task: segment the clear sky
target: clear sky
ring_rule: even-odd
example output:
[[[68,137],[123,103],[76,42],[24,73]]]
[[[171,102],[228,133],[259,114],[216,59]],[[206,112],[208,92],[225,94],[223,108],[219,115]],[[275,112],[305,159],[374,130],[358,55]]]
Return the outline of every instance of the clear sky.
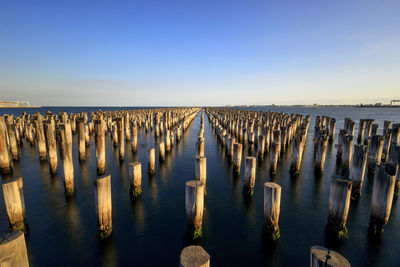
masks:
[[[299,1],[212,0],[156,1],[147,0],[139,1],[60,1],[56,0],[34,1],[2,0],[0,6],[0,100],[27,100],[36,105],[125,105],[129,106],[170,105],[281,104],[327,104],[387,101],[395,98],[400,99],[400,0],[372,0]]]

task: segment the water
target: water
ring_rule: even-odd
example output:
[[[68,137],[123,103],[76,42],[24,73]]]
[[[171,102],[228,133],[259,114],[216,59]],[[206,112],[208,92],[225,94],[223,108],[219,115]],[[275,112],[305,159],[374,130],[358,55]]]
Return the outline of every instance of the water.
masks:
[[[315,115],[325,115],[335,117],[337,121],[336,134],[343,126],[345,117],[350,117],[358,123],[360,118],[373,118],[377,121],[381,133],[384,119],[400,123],[400,109],[368,108],[317,108],[267,107],[261,109],[291,113],[311,114],[310,129],[300,176],[292,179],[289,173],[291,151],[285,154],[278,168],[276,177],[272,179],[269,174],[269,156],[258,165],[254,195],[250,201],[242,196],[244,165],[242,161],[242,177],[232,175],[232,165],[227,162],[223,149],[217,142],[207,118],[205,122],[205,152],[207,159],[207,192],[203,222],[203,239],[200,243],[211,256],[211,266],[309,266],[309,248],[314,245],[320,245],[336,250],[346,257],[355,266],[398,266],[400,262],[400,233],[399,202],[394,201],[389,221],[380,240],[369,240],[367,233],[369,220],[372,185],[373,180],[366,177],[361,199],[351,202],[347,226],[350,235],[347,240],[338,243],[326,238],[325,227],[327,222],[330,180],[335,171],[336,150],[332,144],[328,149],[324,175],[320,178],[314,177],[312,155],[313,150],[312,141]],[[59,165],[58,176],[50,176],[48,163],[40,163],[37,148],[31,147],[25,142],[20,149],[22,157],[15,165],[14,177],[23,176],[28,232],[26,237],[30,261],[34,266],[51,265],[75,265],[96,266],[101,265],[178,266],[180,251],[189,243],[185,238],[185,181],[194,178],[195,143],[200,125],[200,117],[198,115],[184,134],[181,142],[176,144],[163,163],[156,162],[156,173],[152,178],[143,170],[142,184],[143,196],[137,199],[130,198],[127,169],[130,161],[140,161],[146,171],[147,157],[146,149],[154,146],[156,141],[151,132],[146,134],[143,128],[139,130],[138,151],[135,155],[127,148],[125,161],[121,163],[108,135],[106,139],[106,172],[112,176],[113,236],[107,241],[99,241],[95,210],[93,182],[96,178],[96,162],[93,136],[91,136],[91,145],[83,164],[78,161],[77,136],[74,136],[73,154],[74,158],[76,197],[68,202],[64,196],[62,169]],[[282,186],[281,214],[279,223],[281,234],[279,241],[273,245],[262,239],[263,209],[263,184],[267,181],[274,181]],[[0,198],[0,231],[5,234],[9,227],[3,198]],[[44,107],[37,111],[50,110],[54,112],[61,110],[69,112],[94,111],[99,108],[72,108]],[[3,113],[20,115],[19,109],[0,110]],[[28,108],[29,113],[37,112]]]

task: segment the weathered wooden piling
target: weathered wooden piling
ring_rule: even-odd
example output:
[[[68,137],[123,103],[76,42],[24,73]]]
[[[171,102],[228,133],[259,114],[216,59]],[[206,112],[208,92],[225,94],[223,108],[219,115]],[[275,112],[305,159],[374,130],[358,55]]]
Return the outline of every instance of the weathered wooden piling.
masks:
[[[118,138],[119,142],[119,158],[121,161],[124,160],[125,152],[125,132],[124,128],[123,119],[122,118],[118,118],[117,121]]]
[[[135,123],[133,124],[132,125],[132,134],[131,143],[132,151],[135,152],[137,151],[138,136],[137,127]]]
[[[351,181],[339,178],[331,180],[330,190],[329,205],[328,226],[327,224],[328,230],[333,231],[339,239],[347,238],[347,232],[346,223],[349,210],[350,200],[352,185]]]
[[[111,186],[111,175],[108,175],[97,178],[95,182],[95,194],[96,212],[98,219],[98,225],[100,234],[100,238],[104,239],[111,235],[112,231],[112,209]]]
[[[180,262],[179,266],[182,267],[209,267],[210,265],[210,255],[200,246],[195,246],[191,246],[185,247],[182,251],[180,255]]]
[[[170,135],[170,131],[168,130],[166,130],[165,139],[165,148],[166,152],[172,151],[171,150],[171,146]]]
[[[149,174],[154,174],[155,172],[155,148],[152,148],[148,150],[148,170]]]
[[[74,170],[72,152],[72,134],[71,127],[69,122],[65,123],[61,123],[60,126],[60,132],[61,142],[63,157],[63,161],[64,181],[65,185],[66,195],[72,195],[75,193],[74,184]]]
[[[203,137],[199,137],[197,142],[196,143],[196,156],[205,156],[205,150],[204,152],[205,142]]]
[[[233,158],[234,170],[236,173],[240,173],[241,162],[242,156],[242,144],[238,143],[233,143]]]
[[[265,145],[265,136],[263,135],[259,135],[258,138],[258,142],[257,144],[258,152],[257,154],[260,160],[261,159],[264,157]]]
[[[395,184],[398,167],[390,164],[383,165],[379,165],[377,172],[374,178],[371,206],[370,224],[369,227],[371,234],[379,234],[383,232],[383,228],[386,224],[388,222],[391,211],[394,194]]]
[[[162,161],[166,160],[165,159],[165,146],[164,142],[160,142],[159,145],[159,159]]]
[[[341,161],[340,165],[341,175],[345,177],[349,177],[349,174],[352,157],[353,143],[353,136],[351,135],[345,134],[342,138],[341,151],[342,155],[341,156]]]
[[[11,231],[25,231],[25,205],[23,191],[23,182],[22,178],[14,178],[3,183],[2,186],[3,194],[5,202],[6,209],[9,221]]]
[[[322,174],[324,170],[324,168],[326,156],[328,141],[328,137],[325,135],[320,135],[315,141],[315,154],[314,152],[315,158],[314,166],[316,174]]]
[[[79,159],[80,161],[84,161],[85,159],[86,148],[85,135],[86,137],[85,131],[84,118],[81,117],[76,119],[77,128],[78,136],[78,143]]]
[[[39,153],[39,157],[40,161],[44,161],[47,159],[46,144],[44,131],[43,124],[43,120],[41,115],[38,115],[35,121],[35,125],[36,129],[35,131],[36,133],[36,137]]]
[[[201,181],[197,180],[186,181],[185,198],[186,214],[187,224],[190,230],[193,231],[193,235],[194,239],[202,236],[202,224],[204,204],[204,185]]]
[[[96,153],[97,163],[97,170],[98,174],[103,174],[105,170],[105,136],[106,126],[104,121],[100,119],[98,119],[94,121],[95,142]]]
[[[290,168],[290,173],[294,174],[298,174],[300,171],[303,155],[304,150],[306,143],[306,138],[307,138],[305,133],[298,133],[294,138],[294,140],[292,146],[293,153],[292,154],[292,160]]]
[[[4,117],[0,117],[0,173],[3,175],[11,174],[12,172],[12,166],[11,157],[7,144],[7,129],[5,124]]]
[[[253,195],[255,181],[256,175],[256,157],[246,157],[245,160],[245,164],[244,183],[244,187],[243,189],[245,194]]]
[[[359,130],[358,134],[357,143],[360,144],[362,143],[362,139],[364,135],[365,128],[366,122],[364,119],[360,119],[359,126]]]
[[[344,257],[340,254],[335,251],[319,246],[312,246],[310,252],[310,267],[350,267],[351,265],[349,261]]]
[[[384,141],[384,140],[383,136],[379,135],[375,135],[377,136],[373,136],[370,142],[369,150],[368,151],[368,161],[367,159],[368,170],[374,171],[375,167],[375,166],[380,164],[381,163],[381,159]]]
[[[280,212],[281,192],[281,186],[272,182],[264,183],[264,234],[276,241],[280,236],[279,224],[278,226]]]
[[[48,157],[50,169],[51,174],[56,174],[57,172],[58,161],[57,146],[56,140],[55,125],[54,121],[50,120],[47,120],[45,126],[45,130],[47,150]]]
[[[279,160],[280,147],[280,143],[273,141],[271,145],[270,162],[270,172],[271,174],[275,174],[277,169],[277,165]]]
[[[142,177],[142,172],[141,163],[139,162],[131,162],[133,163],[129,163],[129,174],[130,186],[132,194],[136,197],[142,195],[141,183]]]
[[[8,135],[8,143],[9,145],[12,158],[15,161],[19,161],[18,144],[16,136],[16,131],[13,119],[13,116],[5,115],[5,121],[7,129]]]
[[[353,197],[357,197],[361,196],[361,191],[365,173],[367,160],[367,147],[363,145],[355,145],[354,147],[354,151],[352,163],[350,171],[350,179],[353,183],[352,190],[352,195]]]
[[[10,266],[27,267],[29,266],[29,262],[27,254],[27,249],[25,240],[24,233],[20,231],[15,231],[17,232],[8,233],[0,237],[0,265],[5,267]]]
[[[202,182],[204,187],[204,191],[206,194],[206,177],[207,179],[206,172],[207,167],[206,162],[206,157],[202,156],[196,156],[195,159],[195,175],[196,179]]]

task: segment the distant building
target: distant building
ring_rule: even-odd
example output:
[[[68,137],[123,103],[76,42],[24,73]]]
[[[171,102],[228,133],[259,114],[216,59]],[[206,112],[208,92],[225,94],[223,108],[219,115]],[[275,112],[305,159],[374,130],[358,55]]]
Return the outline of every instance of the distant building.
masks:
[[[28,107],[30,106],[29,101],[0,101],[0,107]]]

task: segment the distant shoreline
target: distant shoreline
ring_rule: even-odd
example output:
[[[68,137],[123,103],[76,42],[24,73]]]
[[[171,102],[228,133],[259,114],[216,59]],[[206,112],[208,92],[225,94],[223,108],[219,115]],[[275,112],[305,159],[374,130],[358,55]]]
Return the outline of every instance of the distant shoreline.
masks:
[[[13,106],[8,107],[4,106],[0,106],[0,109],[5,109],[10,108],[17,109],[32,108],[42,108],[42,106],[19,106],[21,107]]]

